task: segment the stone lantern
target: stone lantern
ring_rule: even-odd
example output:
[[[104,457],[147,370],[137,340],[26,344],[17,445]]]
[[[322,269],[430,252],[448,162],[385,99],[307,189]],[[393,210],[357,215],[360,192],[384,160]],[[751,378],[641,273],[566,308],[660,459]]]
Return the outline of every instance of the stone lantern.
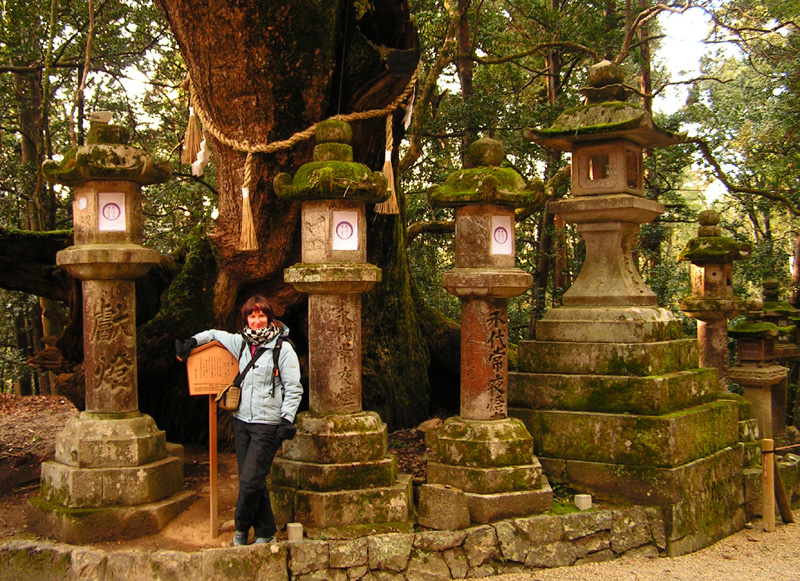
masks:
[[[366,231],[365,204],[381,202],[388,197],[385,176],[353,161],[351,126],[342,121],[330,120],[319,123],[314,134],[317,141],[312,162],[302,166],[294,177],[281,173],[274,179],[275,192],[281,199],[302,202],[302,262],[285,270],[285,280],[299,291],[308,294],[309,344],[309,411],[298,415],[296,437],[283,445],[283,455],[275,460],[272,471],[273,505],[278,523],[296,520],[311,529],[405,522],[410,518],[411,477],[397,474],[395,457],[388,453],[387,427],[376,413],[362,410],[361,323],[361,294],[382,280],[380,268],[366,262]]]
[[[776,356],[775,344],[780,330],[774,323],[758,320],[761,313],[756,313],[751,320],[746,320],[729,329],[728,333],[736,339],[736,363],[730,370],[729,379],[742,387],[744,398],[751,402],[753,416],[757,419],[761,436],[782,442],[785,438],[786,416],[786,394],[788,369],[775,362]]]
[[[727,380],[728,368],[728,320],[745,308],[746,303],[733,294],[733,261],[750,257],[750,246],[722,236],[719,226],[719,217],[713,210],[707,210],[699,214],[698,236],[690,240],[678,256],[678,261],[691,261],[691,295],[682,300],[680,307],[688,316],[698,319],[699,360],[701,367],[714,368],[718,371],[720,393],[728,392]]]
[[[719,386],[716,369],[700,369],[697,340],[683,338],[681,322],[667,309],[658,306],[657,297],[640,276],[631,252],[641,224],[651,222],[664,212],[664,204],[643,197],[643,150],[682,142],[680,137],[657,127],[646,110],[628,101],[622,67],[606,60],[590,68],[585,104],[563,112],[549,128],[524,130],[525,136],[538,144],[572,154],[572,197],[548,204],[548,210],[575,225],[586,244],[586,256],[579,274],[562,299],[562,306],[551,309],[535,324],[535,340],[519,342],[518,370],[509,376],[509,413],[523,420],[532,435],[538,459],[550,480],[565,483],[577,491],[626,502],[660,506],[667,516],[667,551],[670,556],[694,550],[739,529],[744,524],[742,453],[738,447],[740,402],[714,398]]]
[[[773,278],[766,278],[762,283],[763,315],[759,318],[763,321],[773,323],[778,327],[780,332],[775,345],[776,357],[777,361],[788,364],[797,360],[800,356],[800,334],[797,329],[800,322],[800,311],[788,302],[780,299],[780,284],[778,280]]]
[[[515,208],[528,206],[539,201],[536,193],[525,190],[524,180],[512,169],[500,167],[504,154],[502,143],[485,137],[470,145],[469,155],[473,168],[452,172],[444,185],[431,189],[429,199],[434,207],[455,207],[456,234],[455,245],[455,268],[442,276],[442,286],[462,300],[461,343],[460,416],[446,419],[438,434],[434,458],[428,462],[427,477],[428,485],[447,485],[464,491],[471,521],[485,523],[516,516],[529,515],[548,510],[552,502],[552,491],[533,452],[531,436],[521,421],[507,416],[508,350],[508,320],[507,299],[522,294],[530,288],[532,276],[515,267]]]
[[[127,145],[127,129],[96,121],[90,128],[86,145],[69,151],[61,163],[46,161],[41,168],[46,179],[73,188],[74,245],[56,254],[57,264],[82,281],[85,390],[86,409],[78,417],[69,421],[56,440],[55,461],[43,463],[40,497],[32,502],[28,523],[37,532],[67,542],[85,542],[135,537],[156,532],[193,500],[193,493],[181,492],[183,473],[180,447],[170,447],[151,417],[138,411],[134,278],[141,277],[160,260],[159,252],[142,246],[141,186],[166,181],[170,176],[169,165],[155,162],[146,152]]]

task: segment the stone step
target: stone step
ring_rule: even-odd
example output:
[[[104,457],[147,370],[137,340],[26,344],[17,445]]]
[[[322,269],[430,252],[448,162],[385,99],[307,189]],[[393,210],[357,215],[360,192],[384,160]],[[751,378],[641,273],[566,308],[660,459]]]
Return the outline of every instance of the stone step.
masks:
[[[40,495],[44,501],[74,509],[119,506],[131,506],[154,502],[170,496],[181,490],[183,481],[183,462],[177,458],[170,456],[160,460],[139,466],[129,467],[94,468],[79,468],[52,461],[42,463]]]
[[[353,525],[369,525],[378,523],[407,522],[410,517],[412,505],[412,486],[411,475],[399,474],[392,486],[351,490],[329,491],[299,490],[287,487],[273,486],[270,492],[277,524],[291,521],[300,522],[308,529],[317,528],[347,527]]]
[[[396,458],[390,455],[378,461],[329,464],[323,464],[293,461],[278,457],[274,461],[271,472],[271,480],[274,485],[314,491],[326,491],[384,487],[391,486],[396,478]]]
[[[531,516],[549,511],[552,507],[553,491],[546,477],[542,477],[542,486],[536,490],[513,491],[485,494],[465,492],[470,518],[473,523],[491,523],[510,518]]]
[[[509,406],[521,408],[642,414],[649,415],[660,415],[704,403],[714,398],[718,388],[716,369],[696,369],[684,371],[679,371],[657,376],[571,374],[509,372]]]
[[[657,505],[675,504],[698,494],[713,482],[741,478],[744,447],[738,443],[709,455],[675,467],[665,468],[602,462],[595,462],[544,457],[539,457],[545,475],[556,482],[568,482],[577,490],[591,493],[602,499]]]
[[[739,405],[733,400],[720,400],[670,414],[658,416],[565,411],[530,410],[511,408],[510,413],[524,421],[534,439],[536,456],[542,457],[599,462],[632,466],[663,467],[675,467],[709,455],[738,442]]]
[[[488,494],[495,493],[537,489],[541,487],[542,467],[536,457],[531,465],[484,468],[470,467],[445,464],[434,461],[427,462],[427,482],[433,484],[439,484],[451,486],[467,492]]]
[[[647,343],[610,343],[588,342],[546,341],[523,341],[519,342],[518,371],[525,373],[618,375],[649,376],[699,368],[697,339],[682,339],[677,340]]]

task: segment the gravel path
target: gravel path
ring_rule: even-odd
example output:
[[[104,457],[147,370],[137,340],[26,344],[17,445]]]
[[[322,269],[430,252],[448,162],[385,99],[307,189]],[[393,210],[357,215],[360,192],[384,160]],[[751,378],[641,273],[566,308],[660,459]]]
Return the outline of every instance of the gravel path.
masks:
[[[735,580],[758,581],[800,581],[800,523],[778,524],[774,533],[764,533],[760,521],[756,521],[753,528],[747,528],[701,551],[680,557],[644,559],[634,558],[554,569],[532,571],[524,574],[509,574],[485,578],[494,581],[610,581],[614,580],[637,581],[726,581]],[[800,522],[800,510],[794,512],[795,520]]]

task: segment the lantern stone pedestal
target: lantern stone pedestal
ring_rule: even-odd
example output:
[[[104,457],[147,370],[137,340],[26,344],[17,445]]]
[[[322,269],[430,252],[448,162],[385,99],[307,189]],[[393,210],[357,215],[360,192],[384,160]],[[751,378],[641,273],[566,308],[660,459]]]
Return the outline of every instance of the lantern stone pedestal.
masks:
[[[745,519],[742,473],[743,447],[739,441],[739,403],[717,398],[717,377],[715,369],[699,369],[697,341],[682,338],[681,325],[670,312],[658,306],[656,297],[639,276],[631,253],[634,234],[664,211],[662,204],[643,198],[642,148],[674,144],[679,139],[655,126],[645,110],[624,101],[623,74],[618,66],[606,61],[590,69],[587,105],[564,112],[548,130],[526,130],[526,137],[542,145],[572,152],[572,198],[550,205],[550,210],[576,226],[586,243],[586,259],[574,284],[563,296],[563,305],[548,312],[535,326],[536,339],[519,343],[518,372],[509,374],[509,414],[522,419],[533,437],[536,453],[548,477],[594,496],[662,507],[667,525],[667,552],[673,556],[699,549],[743,527]]]
[[[56,439],[55,460],[42,463],[40,496],[31,501],[28,513],[28,526],[41,535],[72,543],[131,538],[155,533],[194,500],[194,493],[181,491],[183,480],[182,447],[166,444],[164,431],[159,430],[151,417],[138,411],[134,281],[160,260],[159,252],[142,247],[141,186],[167,180],[170,167],[154,164],[145,152],[128,146],[126,129],[99,123],[91,128],[86,145],[70,152],[61,164],[44,163],[43,174],[51,181],[73,186],[75,245],[58,253],[56,262],[72,276],[82,280],[83,300],[84,358],[86,410],[70,420]]]
[[[365,204],[383,201],[387,196],[385,176],[352,161],[351,129],[345,122],[330,120],[317,125],[314,161],[301,167],[294,178],[284,173],[275,178],[275,191],[280,198],[302,202],[302,262],[285,270],[285,280],[309,298],[309,411],[298,415],[296,437],[283,445],[283,453],[274,460],[271,476],[271,497],[277,523],[301,522],[312,535],[322,528],[329,537],[348,534],[355,527],[363,533],[368,531],[407,530],[411,528],[412,487],[410,475],[397,475],[396,458],[388,453],[388,429],[377,414],[363,411],[361,387],[361,294],[381,281],[381,270],[366,262],[366,233]]]
[[[432,189],[429,196],[433,206],[456,207],[455,268],[442,276],[442,286],[462,300],[460,416],[448,418],[439,430],[435,448],[427,466],[427,487],[449,486],[463,491],[471,522],[484,523],[545,512],[552,506],[552,491],[533,452],[533,441],[522,421],[507,416],[508,338],[508,298],[522,294],[530,288],[532,276],[515,267],[514,209],[537,202],[536,194],[525,190],[524,181],[514,170],[499,167],[504,158],[502,143],[485,137],[472,144],[468,152],[474,168],[453,172],[443,186]],[[420,492],[420,521],[435,528],[436,520],[423,500],[428,496]]]

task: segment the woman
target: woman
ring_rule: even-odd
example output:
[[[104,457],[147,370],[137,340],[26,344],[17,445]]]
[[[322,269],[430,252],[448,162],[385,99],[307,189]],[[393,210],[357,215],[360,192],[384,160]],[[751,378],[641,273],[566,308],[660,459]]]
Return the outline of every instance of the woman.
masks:
[[[269,543],[275,540],[276,527],[266,483],[274,457],[283,440],[293,438],[296,430],[293,424],[302,396],[298,358],[291,344],[281,340],[288,336],[289,328],[274,318],[272,305],[262,295],[254,295],[244,305],[241,312],[246,324],[241,333],[235,334],[213,329],[199,333],[185,341],[176,341],[177,358],[184,360],[194,347],[216,340],[239,359],[239,372],[245,369],[253,358],[257,360],[241,381],[241,400],[232,422],[236,450],[239,481],[239,492],[235,514],[236,532],[233,539],[233,546],[246,545],[250,528],[254,528],[255,544]],[[282,344],[279,349],[278,374],[274,373],[273,350],[280,338]]]

